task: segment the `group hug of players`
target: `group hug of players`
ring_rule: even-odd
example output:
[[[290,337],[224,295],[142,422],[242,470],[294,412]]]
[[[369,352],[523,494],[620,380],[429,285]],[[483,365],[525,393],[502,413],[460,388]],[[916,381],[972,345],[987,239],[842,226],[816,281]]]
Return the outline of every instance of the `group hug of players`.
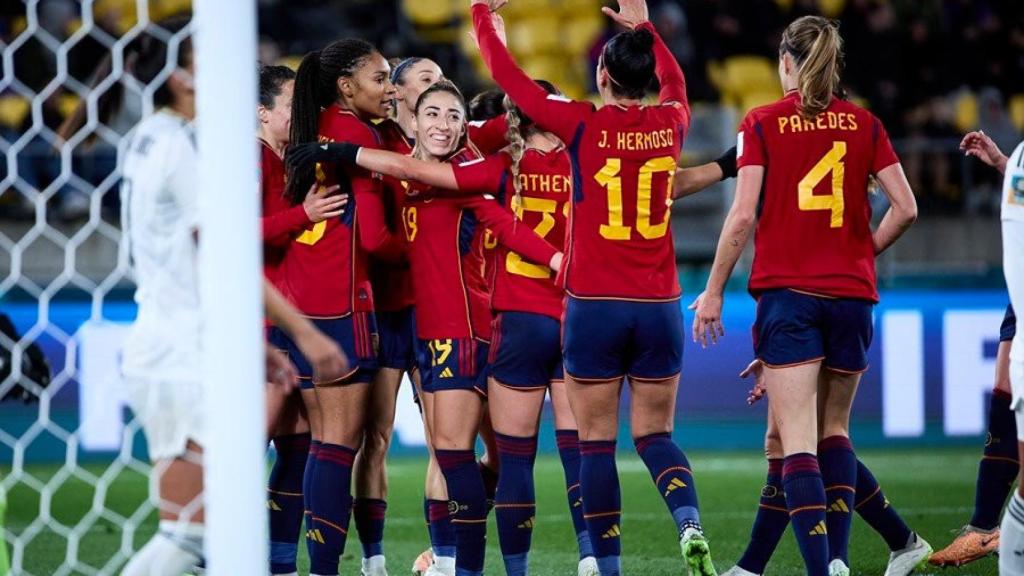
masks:
[[[261,163],[266,277],[345,352],[350,368],[340,378],[324,380],[287,334],[271,327],[267,340],[288,354],[301,376],[301,397],[271,397],[270,433],[278,455],[269,484],[272,574],[293,574],[303,522],[313,575],[336,574],[353,515],[366,576],[386,575],[383,544],[387,486],[385,462],[403,372],[413,379],[431,453],[423,502],[431,547],[413,567],[421,574],[470,576],[483,573],[487,517],[493,506],[504,565],[509,576],[526,575],[535,510],[533,474],[540,409],[550,393],[569,506],[579,548],[579,575],[620,575],[621,503],[615,461],[620,391],[625,378],[632,390],[630,425],[636,448],[677,526],[684,560],[692,574],[716,574],[700,519],[694,472],[671,436],[682,361],[684,328],[670,222],[671,202],[738,173],[735,200],[724,225],[708,285],[694,303],[693,339],[706,346],[724,335],[720,319],[725,284],[756,225],[755,255],[748,289],[759,302],[754,330],[754,399],[769,396],[768,473],[748,548],[729,575],[761,574],[787,526],[791,524],[809,575],[849,575],[848,541],[853,510],[884,538],[892,552],[886,575],[907,575],[931,555],[931,547],[907,527],[853,451],[848,428],[850,411],[872,336],[876,255],[892,245],[917,217],[914,197],[884,128],[876,117],[838,96],[842,43],[836,24],[820,17],[801,17],[785,29],[778,68],[786,93],[780,101],[750,111],[741,125],[736,148],[714,163],[683,171],[676,166],[691,119],[683,73],[647,18],[644,0],[622,0],[608,15],[627,29],[605,45],[595,75],[603,106],[569,100],[552,84],[525,76],[505,46],[499,0],[472,0],[475,40],[499,90],[467,102],[434,61],[413,57],[390,62],[368,42],[342,39],[304,57],[298,71],[267,65],[260,72]],[[1004,406],[991,435],[1004,440],[980,477],[1017,475],[1011,415]],[[989,511],[964,538],[994,529],[1003,500],[979,482],[979,501],[988,498]],[[868,195],[878,181],[891,206],[873,231]],[[641,103],[654,79],[660,87],[656,106]],[[990,143],[977,134],[964,144],[976,152]],[[478,462],[474,448],[479,434],[488,448]]]

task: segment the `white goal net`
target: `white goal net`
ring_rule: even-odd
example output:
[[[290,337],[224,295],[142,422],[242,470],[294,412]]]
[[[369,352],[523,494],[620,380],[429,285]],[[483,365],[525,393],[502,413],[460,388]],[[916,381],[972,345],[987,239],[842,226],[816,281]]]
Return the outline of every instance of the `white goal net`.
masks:
[[[153,94],[175,68],[173,60],[147,85],[134,78],[129,47],[146,36],[168,45],[169,61],[193,26],[173,32],[160,26],[166,17],[187,15],[190,0],[26,0],[0,15],[3,74],[0,80],[0,177],[0,311],[14,329],[0,334],[0,423],[0,496],[4,550],[0,552],[0,575],[7,559],[11,575],[115,574],[157,529],[157,503],[141,428],[126,409],[119,373],[119,349],[135,312],[128,249],[121,230],[120,160],[134,124],[153,109]],[[123,88],[124,106],[111,122],[101,123],[101,94]],[[84,102],[85,124],[62,140],[59,128]],[[112,66],[95,77],[92,72],[108,54]],[[50,370],[42,369],[38,354],[46,358]]]

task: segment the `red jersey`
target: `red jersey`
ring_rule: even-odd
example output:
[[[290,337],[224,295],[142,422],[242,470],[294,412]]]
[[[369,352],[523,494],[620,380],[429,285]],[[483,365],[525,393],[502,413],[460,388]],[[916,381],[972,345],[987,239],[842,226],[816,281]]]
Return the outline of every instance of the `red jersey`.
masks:
[[[868,194],[868,177],[899,161],[881,122],[869,112],[845,100],[835,99],[813,120],[804,120],[797,110],[800,95],[794,91],[775,103],[752,110],[742,122],[737,145],[737,166],[764,166],[765,173],[761,196],[762,204],[755,236],[755,253],[749,285],[752,294],[775,288],[790,288],[828,296],[878,300]]]
[[[460,190],[493,193],[516,218],[533,229],[535,233],[560,251],[564,247],[567,214],[572,190],[572,177],[569,157],[563,148],[545,153],[535,149],[527,149],[519,165],[519,180],[521,184],[521,199],[517,203],[510,169],[511,157],[504,153],[453,166]],[[560,319],[562,314],[564,291],[556,284],[553,271],[549,267],[525,261],[521,255],[502,245],[495,249],[494,267],[488,273],[491,280],[491,308],[496,311],[513,311],[534,313]]]
[[[283,160],[266,142],[260,139],[260,178],[262,205],[262,216],[261,221],[263,245],[264,275],[276,288],[282,289],[281,267],[288,245],[310,222],[302,204],[293,206],[284,196],[286,171]]]
[[[599,109],[590,104],[548,94],[519,68],[494,31],[486,5],[473,6],[473,20],[482,55],[496,81],[520,108],[542,128],[554,133],[567,143],[573,169],[573,200],[569,223],[566,257],[559,279],[569,294],[576,297],[639,300],[672,300],[680,295],[670,223],[671,187],[681,146],[689,125],[690,115],[682,70],[649,22],[640,25],[655,36],[656,73],[661,86],[658,106],[605,106]]]
[[[514,218],[491,197],[480,194],[458,195],[410,182],[403,207],[403,222],[409,246],[409,257],[416,280],[414,284],[417,332],[420,339],[471,338],[489,340],[491,319],[488,288],[483,276],[484,268],[482,241],[485,227],[492,229],[496,238],[535,262],[549,262],[557,251],[524,226],[517,226]],[[452,162],[468,161],[474,156],[464,149],[453,155]]]
[[[359,206],[367,196],[380,197],[380,180],[361,168],[345,164],[317,164],[317,179],[324,186],[342,184],[342,191],[352,192],[356,207],[351,202],[340,217],[308,225],[289,247],[283,266],[285,293],[302,313],[316,317],[341,317],[354,312],[373,311],[373,298],[367,271],[367,255],[358,238],[359,217],[366,211]],[[323,142],[346,141],[369,147],[379,147],[378,136],[371,126],[363,122],[353,113],[334,104],[320,112],[319,121],[319,140]]]

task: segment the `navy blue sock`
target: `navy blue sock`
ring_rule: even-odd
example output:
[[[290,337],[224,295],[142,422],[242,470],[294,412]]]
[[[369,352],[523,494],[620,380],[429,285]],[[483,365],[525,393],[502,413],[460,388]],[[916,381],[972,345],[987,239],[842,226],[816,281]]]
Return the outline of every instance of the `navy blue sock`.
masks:
[[[891,551],[903,549],[909,542],[912,532],[888,501],[870,470],[858,460],[857,465],[857,480],[855,502],[855,510],[886,542]]]
[[[357,498],[353,504],[353,515],[362,547],[364,559],[383,554],[383,549],[382,545],[387,504],[383,499]]]
[[[989,530],[998,526],[1003,506],[1017,476],[1019,467],[1016,437],[1016,424],[1014,413],[1010,410],[1011,396],[1003,391],[995,390],[990,399],[988,432],[984,449],[984,455],[979,463],[978,470],[974,510],[970,525],[980,529]]]
[[[857,478],[857,460],[849,438],[837,435],[822,439],[818,445],[818,458],[826,491],[826,522],[828,534],[830,560],[839,558],[849,567],[848,549],[850,532],[852,525],[852,512],[855,506],[855,497]]]
[[[497,487],[499,481],[500,473],[486,465],[481,461],[477,462],[484,485],[487,501],[487,507],[488,513],[493,509],[496,497]]]
[[[454,528],[452,524],[448,502],[439,500],[425,500],[427,512],[428,528],[432,551],[435,557],[443,557],[454,558],[456,554],[456,537]]]
[[[276,453],[276,458],[268,482],[268,494],[270,550],[270,568],[272,573],[277,574],[296,572],[297,547],[304,514],[304,474],[310,446],[311,437],[309,433],[278,436],[273,439]]]
[[[322,443],[318,451],[315,475],[312,483],[313,499],[313,522],[312,539],[315,543],[310,560],[310,572],[314,574],[338,574],[339,559],[345,548],[352,504],[351,488],[352,467],[356,450],[342,445]]]
[[[526,576],[530,546],[536,511],[533,471],[537,450],[537,437],[514,437],[494,432],[500,461],[501,471],[497,485],[495,504],[496,518],[500,545],[507,576]]]
[[[593,549],[589,535],[583,515],[583,507],[580,489],[580,457],[578,431],[574,430],[556,430],[556,441],[564,473],[567,492],[567,499],[577,540],[580,559],[594,555]]]
[[[689,462],[683,453],[672,440],[670,432],[647,435],[634,440],[636,449],[647,467],[675,522],[680,536],[687,527],[700,528],[699,508],[696,489]]]
[[[315,474],[318,453],[322,442],[318,440],[312,440],[310,445],[302,482],[303,489],[304,519],[306,531],[306,544],[309,557],[312,558],[317,544],[312,538],[313,524],[312,520],[313,510],[313,491],[312,487]]]
[[[737,564],[743,569],[756,574],[763,574],[766,566],[777,546],[789,523],[789,515],[782,483],[783,459],[769,459],[766,482],[761,491],[759,506],[751,532],[750,541],[745,551]]]
[[[621,526],[621,498],[615,458],[616,441],[579,441],[579,447],[581,456],[580,475],[584,515],[601,576],[619,576],[621,572]]]
[[[455,528],[456,538],[456,576],[477,576],[482,574],[484,564],[486,540],[486,520],[487,514],[486,493],[480,471],[475,459],[474,450],[435,450],[437,461],[445,478],[451,503],[452,517],[451,521]]]
[[[808,576],[827,576],[829,549],[827,534],[825,496],[824,486],[817,458],[811,453],[798,453],[786,457],[783,466],[783,483],[787,504],[794,533],[803,558]]]

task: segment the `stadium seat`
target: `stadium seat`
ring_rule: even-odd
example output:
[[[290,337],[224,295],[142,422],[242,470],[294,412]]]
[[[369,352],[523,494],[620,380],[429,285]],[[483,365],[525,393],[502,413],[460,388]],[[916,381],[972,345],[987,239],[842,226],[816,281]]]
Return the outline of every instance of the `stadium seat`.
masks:
[[[581,56],[587,53],[606,26],[606,18],[598,12],[593,15],[589,14],[580,14],[563,22],[560,41],[562,46],[571,54]]]
[[[770,92],[779,93],[779,82],[776,65],[768,58],[757,56],[733,56],[725,60],[722,64],[722,74],[719,88],[725,101],[738,106],[744,100],[746,93],[763,93]]]
[[[759,91],[744,93],[740,105],[740,109],[743,115],[744,115],[752,109],[756,107],[765,105],[776,101],[782,96],[781,91],[776,91]]]
[[[14,95],[0,96],[0,125],[16,130],[20,128],[30,110],[30,104],[28,100],[22,97]]]
[[[830,18],[838,18],[845,8],[846,0],[817,0],[817,6],[823,16]]]
[[[72,115],[77,107],[79,102],[79,97],[73,93],[63,93],[58,98],[58,108],[62,117],[66,118]]]
[[[966,132],[972,130],[977,126],[979,118],[979,108],[976,95],[972,92],[964,90],[956,98],[954,104],[954,123],[958,132]]]
[[[506,19],[538,17],[546,14],[550,16],[553,6],[551,0],[517,0],[509,2],[502,10],[502,13]]]
[[[1013,125],[1019,133],[1024,132],[1024,94],[1016,94],[1010,98],[1008,106],[1008,114]]]
[[[450,0],[433,0],[426,2],[419,0],[402,0],[402,8],[412,23],[417,27],[434,27],[447,25],[459,17],[459,13],[455,3]]]
[[[558,53],[562,47],[562,28],[556,18],[536,18],[518,19],[508,23],[507,32],[510,49],[519,57],[525,57],[533,55]]]

